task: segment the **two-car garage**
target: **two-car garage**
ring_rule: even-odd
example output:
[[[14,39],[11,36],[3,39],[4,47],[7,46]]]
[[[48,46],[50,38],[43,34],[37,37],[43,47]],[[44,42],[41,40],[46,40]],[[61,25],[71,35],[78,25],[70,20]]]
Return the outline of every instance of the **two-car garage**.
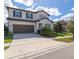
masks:
[[[13,27],[13,33],[33,33],[34,31],[34,25],[20,25],[14,24]]]

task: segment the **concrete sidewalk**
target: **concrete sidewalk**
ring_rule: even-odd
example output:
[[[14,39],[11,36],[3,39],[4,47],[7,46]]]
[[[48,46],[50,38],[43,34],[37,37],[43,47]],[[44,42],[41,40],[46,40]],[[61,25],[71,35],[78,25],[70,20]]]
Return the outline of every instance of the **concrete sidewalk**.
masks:
[[[27,59],[31,56],[44,52],[50,49],[53,49],[58,48],[63,46],[63,47],[67,45],[69,43],[64,43],[55,41],[50,39],[48,41],[48,37],[47,39],[45,38],[38,38],[38,40],[36,40],[32,38],[29,40],[30,39],[26,40],[22,40],[14,41],[11,45],[9,49],[5,50],[5,54],[3,55],[5,55],[5,59],[18,59],[26,57],[26,59]]]

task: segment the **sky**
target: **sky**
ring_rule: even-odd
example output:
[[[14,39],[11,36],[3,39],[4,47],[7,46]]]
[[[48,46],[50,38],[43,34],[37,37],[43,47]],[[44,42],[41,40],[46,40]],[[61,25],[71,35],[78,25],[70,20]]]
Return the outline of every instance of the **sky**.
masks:
[[[5,3],[4,6],[14,7],[15,8],[19,8],[27,10],[35,11],[39,10],[43,10],[47,12],[49,14],[50,14],[49,18],[54,21],[57,21],[61,19],[66,19],[64,18],[70,17],[74,15],[74,0],[5,0],[4,3]],[[8,13],[7,12],[6,7],[5,9],[5,13],[4,11],[5,15],[5,19],[6,18]]]

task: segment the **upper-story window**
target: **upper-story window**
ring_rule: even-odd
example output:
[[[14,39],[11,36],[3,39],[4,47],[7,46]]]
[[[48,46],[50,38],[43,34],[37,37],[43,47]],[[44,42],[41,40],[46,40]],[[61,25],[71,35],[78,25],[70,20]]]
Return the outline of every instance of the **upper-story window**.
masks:
[[[26,13],[26,18],[34,19],[33,18],[33,14],[31,13]]]
[[[21,12],[22,11],[16,10],[13,11],[13,16],[16,17],[22,17]]]

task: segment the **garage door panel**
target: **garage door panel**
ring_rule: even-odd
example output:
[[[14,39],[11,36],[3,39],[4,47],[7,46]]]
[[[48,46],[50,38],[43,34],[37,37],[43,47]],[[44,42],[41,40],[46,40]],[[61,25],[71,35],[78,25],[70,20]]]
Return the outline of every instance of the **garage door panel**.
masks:
[[[13,32],[16,33],[30,33],[34,32],[34,26],[32,25],[13,25]]]

